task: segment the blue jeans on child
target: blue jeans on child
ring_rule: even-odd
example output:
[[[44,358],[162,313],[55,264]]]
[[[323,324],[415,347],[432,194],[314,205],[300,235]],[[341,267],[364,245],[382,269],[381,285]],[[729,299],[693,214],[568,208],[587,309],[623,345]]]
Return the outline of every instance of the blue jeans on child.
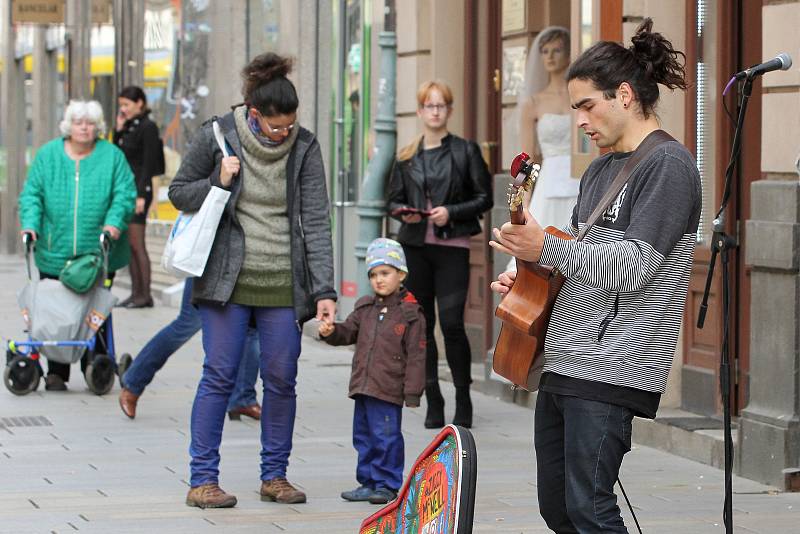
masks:
[[[136,395],[141,395],[146,387],[171,356],[199,331],[202,325],[199,312],[191,303],[193,278],[186,278],[180,310],[178,317],[156,334],[142,349],[124,375],[123,382],[126,388]],[[257,404],[255,385],[258,376],[259,356],[258,336],[255,329],[250,328],[248,333],[241,365],[240,365],[235,387],[228,404],[228,410]]]
[[[353,424],[353,444],[358,453],[358,460],[356,477],[359,484],[373,489],[384,488],[397,492],[402,485],[404,460],[404,441],[401,429],[402,407],[367,395],[356,395]]]
[[[218,483],[220,456],[219,452],[227,402],[235,386],[234,381],[240,362],[251,317],[255,319],[260,345],[260,368],[263,385],[261,428],[261,480],[270,480],[277,477],[285,477],[291,450],[296,407],[295,388],[301,336],[293,308],[253,307],[229,303],[222,306],[201,303],[199,309],[202,323],[205,357],[203,372],[193,405],[191,419],[190,470],[192,487],[210,483]]]

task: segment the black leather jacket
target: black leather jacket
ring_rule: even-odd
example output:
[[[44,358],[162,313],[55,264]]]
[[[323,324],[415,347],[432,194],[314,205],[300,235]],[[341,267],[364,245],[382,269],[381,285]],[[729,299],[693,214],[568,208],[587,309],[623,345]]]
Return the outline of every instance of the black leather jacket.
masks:
[[[449,211],[449,222],[443,227],[434,226],[434,234],[441,239],[475,235],[481,232],[479,219],[484,212],[492,208],[491,181],[490,173],[476,143],[448,134],[442,141],[442,155],[435,160],[434,165],[444,167],[439,175],[451,176],[449,180],[440,180],[428,184],[432,207],[443,206]],[[389,213],[401,207],[426,208],[426,187],[422,151],[420,150],[411,159],[395,162],[390,180],[387,207]],[[428,222],[424,218],[421,223],[411,224],[403,223],[396,237],[401,244],[413,246],[423,246]]]

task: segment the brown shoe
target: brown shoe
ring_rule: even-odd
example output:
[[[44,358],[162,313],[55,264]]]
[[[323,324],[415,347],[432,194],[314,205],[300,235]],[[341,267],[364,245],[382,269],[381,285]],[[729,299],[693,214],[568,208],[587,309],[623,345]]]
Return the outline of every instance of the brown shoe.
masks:
[[[288,482],[286,478],[275,478],[267,481],[262,481],[260,492],[262,501],[273,501],[284,504],[288,504],[305,503],[307,499],[305,493],[297,489]]]
[[[119,396],[119,404],[124,414],[131,419],[135,418],[138,399],[140,396],[133,393],[130,390],[123,388]]]
[[[228,416],[230,420],[240,420],[242,415],[249,417],[255,420],[260,420],[261,416],[261,406],[257,403],[249,406],[239,407],[232,410],[228,411]]]
[[[234,507],[238,502],[236,497],[225,492],[216,483],[212,483],[190,488],[186,498],[186,504],[189,506],[198,507],[202,509],[209,508],[227,508]]]

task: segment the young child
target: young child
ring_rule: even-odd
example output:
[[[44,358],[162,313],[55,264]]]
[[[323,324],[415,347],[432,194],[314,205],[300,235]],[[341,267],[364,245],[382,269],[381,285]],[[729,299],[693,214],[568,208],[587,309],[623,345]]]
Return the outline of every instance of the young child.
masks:
[[[402,482],[404,462],[404,442],[401,430],[401,418],[403,401],[409,407],[418,407],[425,380],[426,333],[423,311],[413,296],[402,285],[408,271],[401,244],[389,239],[378,238],[368,246],[366,264],[373,295],[363,297],[356,302],[354,310],[343,323],[320,323],[319,332],[322,339],[332,345],[347,345],[356,343],[348,395],[355,400],[353,427],[353,444],[358,453],[356,480],[362,485],[356,489],[341,493],[342,498],[349,501],[368,501],[374,504],[384,504],[395,499]]]

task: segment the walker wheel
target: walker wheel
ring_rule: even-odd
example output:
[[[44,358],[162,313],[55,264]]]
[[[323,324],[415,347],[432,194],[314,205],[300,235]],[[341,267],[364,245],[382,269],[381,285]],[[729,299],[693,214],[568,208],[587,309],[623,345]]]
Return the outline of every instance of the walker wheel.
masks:
[[[120,387],[125,387],[123,383],[123,377],[128,368],[132,365],[133,359],[131,355],[127,353],[123,353],[120,357],[117,366],[117,374],[119,378]]]
[[[4,382],[8,390],[14,394],[22,396],[34,391],[38,388],[41,377],[41,371],[38,363],[26,356],[18,355],[13,357],[6,367],[3,374]]]
[[[113,388],[115,372],[113,362],[109,356],[105,354],[96,354],[91,363],[87,365],[84,373],[85,379],[90,390],[97,395],[105,395]]]

